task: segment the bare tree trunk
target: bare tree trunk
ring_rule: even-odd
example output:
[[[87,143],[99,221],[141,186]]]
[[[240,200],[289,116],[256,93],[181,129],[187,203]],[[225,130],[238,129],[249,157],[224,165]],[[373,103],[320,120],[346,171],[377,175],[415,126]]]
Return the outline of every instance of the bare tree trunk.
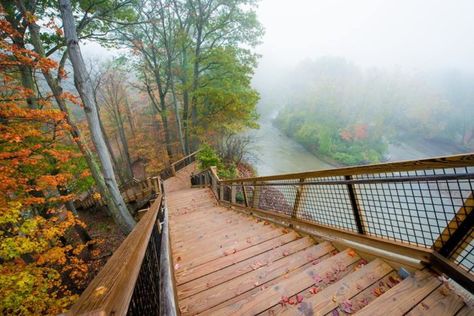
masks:
[[[131,158],[127,139],[125,133],[123,120],[118,108],[116,108],[114,112],[115,112],[115,117],[116,123],[118,127],[119,136],[122,146],[123,151],[127,174],[129,178],[129,179],[133,178],[133,174]]]
[[[49,71],[43,71],[43,74],[52,92],[60,110],[65,114],[66,121],[71,128],[70,133],[73,140],[76,144],[83,155],[94,179],[100,193],[107,201],[107,189],[99,167],[93,158],[92,154],[86,143],[83,142],[79,129],[75,123],[71,120],[71,115],[63,97],[62,96],[62,88],[58,82]],[[31,41],[35,51],[41,56],[44,57],[45,55],[39,34],[39,26],[32,22],[29,26]],[[22,6],[22,11],[24,12],[24,6]],[[113,209],[113,205],[109,203],[111,206]],[[21,1],[20,4],[24,4]]]
[[[69,0],[59,0],[65,37],[67,44],[69,55],[74,71],[75,85],[83,102],[85,112],[91,134],[92,140],[96,148],[99,159],[101,163],[104,176],[105,183],[115,205],[117,205],[118,212],[112,214],[124,232],[128,233],[133,229],[135,222],[128,210],[123,198],[120,193],[115,177],[109,151],[107,149],[100,126],[97,107],[94,101],[92,84],[87,74],[86,68],[79,45],[71,4]]]
[[[177,129],[178,137],[183,155],[187,155],[183,136],[181,119],[180,114],[178,102],[176,94],[175,87],[173,79],[172,78],[171,87],[174,109],[176,117]]]

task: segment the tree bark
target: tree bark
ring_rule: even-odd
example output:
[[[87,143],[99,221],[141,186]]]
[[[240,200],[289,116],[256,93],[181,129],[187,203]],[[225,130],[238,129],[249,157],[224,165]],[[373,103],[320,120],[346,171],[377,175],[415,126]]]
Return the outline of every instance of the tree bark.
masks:
[[[64,32],[69,54],[69,57],[73,67],[75,85],[83,102],[85,112],[91,134],[92,140],[96,148],[99,159],[101,163],[104,176],[105,183],[115,205],[117,206],[118,212],[114,212],[113,215],[124,233],[128,234],[133,229],[135,222],[128,210],[123,198],[120,193],[114,173],[109,151],[107,149],[100,126],[97,108],[93,98],[93,87],[87,72],[80,48],[78,39],[70,0],[60,0],[60,9],[63,22]]]
[[[105,198],[109,207],[107,210],[110,216],[114,212],[118,212],[114,204],[111,200],[107,192],[107,188],[99,167],[94,159],[92,154],[89,148],[85,142],[83,142],[79,129],[76,124],[72,121],[70,112],[62,95],[62,88],[58,82],[49,71],[42,71],[43,74],[52,92],[60,110],[65,114],[65,118],[68,124],[71,128],[70,133],[73,140],[76,144],[83,155],[94,179],[100,194]],[[45,57],[45,53],[41,41],[39,34],[39,26],[32,22],[29,26],[31,41],[35,51],[42,57]],[[20,9],[24,12],[24,6]]]

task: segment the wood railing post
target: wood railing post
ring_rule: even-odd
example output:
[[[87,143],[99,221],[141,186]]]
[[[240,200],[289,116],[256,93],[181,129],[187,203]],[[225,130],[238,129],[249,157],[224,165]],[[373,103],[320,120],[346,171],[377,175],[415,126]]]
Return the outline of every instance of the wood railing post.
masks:
[[[235,204],[236,202],[236,187],[233,182],[232,184],[231,182],[231,198],[230,200],[232,204]]]
[[[176,172],[175,165],[174,163],[170,165],[171,169],[171,172],[173,176],[176,176]]]
[[[304,186],[301,184],[303,183],[305,179],[303,178],[302,177],[299,181],[300,183],[297,187],[296,195],[293,209],[291,217],[295,219],[298,217],[298,213],[299,211],[302,199],[303,192],[304,190]]]
[[[464,202],[462,207],[458,210],[456,214],[443,231],[433,245],[433,249],[439,252],[443,257],[449,258],[454,252],[460,243],[469,232],[474,225],[474,197],[472,192]],[[465,244],[468,245],[470,240]]]
[[[261,191],[261,186],[257,185],[259,184],[258,182],[254,182],[254,190],[253,199],[253,203],[252,207],[257,209],[259,208],[259,204]]]
[[[359,205],[358,205],[355,191],[353,186],[354,185],[349,183],[347,186],[348,191],[351,205],[357,228],[359,234],[365,234],[362,222]],[[345,180],[349,181],[353,179],[350,175],[346,175]]]
[[[222,202],[224,199],[224,185],[222,184],[220,184],[220,191],[219,198]]]
[[[247,195],[246,188],[243,182],[242,183],[242,190],[245,206],[245,207],[249,207],[248,199]]]

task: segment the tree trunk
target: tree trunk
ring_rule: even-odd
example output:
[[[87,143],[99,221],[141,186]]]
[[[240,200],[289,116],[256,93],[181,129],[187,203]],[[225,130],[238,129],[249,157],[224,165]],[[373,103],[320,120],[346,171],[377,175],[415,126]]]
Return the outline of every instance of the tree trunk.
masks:
[[[129,150],[128,143],[125,133],[123,120],[121,115],[118,110],[117,108],[115,112],[117,126],[118,126],[119,135],[122,146],[127,173],[130,180],[133,176],[132,164]]]
[[[73,15],[70,0],[59,0],[65,37],[67,44],[69,55],[73,68],[75,85],[83,102],[85,112],[93,142],[96,148],[99,159],[101,163],[104,176],[105,183],[113,201],[119,211],[112,214],[119,224],[123,232],[127,234],[133,229],[135,222],[128,210],[123,198],[120,193],[115,177],[109,151],[107,149],[100,126],[97,108],[93,98],[93,87],[87,72],[80,48]]]
[[[187,155],[183,136],[181,119],[180,115],[179,106],[176,94],[175,87],[173,79],[172,78],[171,87],[174,109],[176,118],[177,130],[178,137],[183,155]]]
[[[104,180],[99,167],[95,161],[91,152],[86,143],[83,142],[79,129],[75,123],[71,120],[71,115],[63,97],[62,96],[62,88],[50,72],[43,71],[43,74],[52,92],[60,110],[65,114],[65,118],[71,129],[70,133],[73,140],[76,144],[83,155],[94,179],[100,194],[107,199],[108,195]],[[44,57],[45,55],[39,35],[39,28],[40,27],[33,23],[29,25],[31,41],[34,47],[34,49],[40,56]]]

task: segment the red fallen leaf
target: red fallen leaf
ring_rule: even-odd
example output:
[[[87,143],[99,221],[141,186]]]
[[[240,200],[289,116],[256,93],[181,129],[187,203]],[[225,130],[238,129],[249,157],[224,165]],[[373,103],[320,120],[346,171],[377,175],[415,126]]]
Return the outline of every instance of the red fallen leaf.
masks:
[[[340,315],[337,309],[336,309],[332,311],[332,316],[340,316]]]
[[[179,255],[177,258],[177,262],[181,261],[181,257]]]
[[[227,256],[233,254],[237,253],[236,252],[236,249],[234,249],[236,248],[224,251],[224,255]]]
[[[267,220],[266,222],[265,220],[264,225],[269,225],[270,224]]]
[[[360,300],[359,303],[359,308],[361,309],[367,305],[368,305],[369,302],[367,298],[364,298]]]
[[[175,264],[174,268],[176,269],[174,270],[178,270],[180,266],[179,264]]]
[[[346,313],[351,314],[353,312],[352,307],[352,302],[348,299],[347,299],[341,303],[340,306],[341,310],[342,310]]]
[[[351,249],[348,251],[348,255],[354,258],[357,254],[356,253],[353,249]]]
[[[429,308],[430,307],[426,304],[422,302],[421,305],[425,310],[428,310]]]
[[[320,262],[317,258],[316,260],[312,261],[312,265],[316,265]]]
[[[383,289],[378,287],[373,289],[373,294],[377,297],[378,297],[384,293]]]
[[[292,305],[296,305],[297,303],[296,299],[294,298],[289,298],[288,300],[288,304]]]
[[[283,256],[288,256],[289,254],[290,253],[286,250],[284,251],[283,252]]]
[[[282,307],[286,306],[286,305],[288,302],[288,297],[284,296],[282,296],[280,302],[280,303],[282,306]]]
[[[310,288],[309,292],[312,294],[317,294],[319,292],[319,288],[315,287],[311,287],[313,288]]]
[[[302,296],[304,295],[298,294],[296,296],[297,303],[301,303],[302,302],[304,297]]]
[[[389,280],[392,284],[397,284],[401,281],[397,278],[393,278],[395,277],[391,276],[390,275]]]
[[[313,281],[316,283],[314,284],[318,284],[321,283],[323,281],[322,277],[319,275],[317,274],[313,276]]]
[[[289,230],[285,228],[281,230],[283,231],[282,232],[283,234],[287,234],[289,231]]]

